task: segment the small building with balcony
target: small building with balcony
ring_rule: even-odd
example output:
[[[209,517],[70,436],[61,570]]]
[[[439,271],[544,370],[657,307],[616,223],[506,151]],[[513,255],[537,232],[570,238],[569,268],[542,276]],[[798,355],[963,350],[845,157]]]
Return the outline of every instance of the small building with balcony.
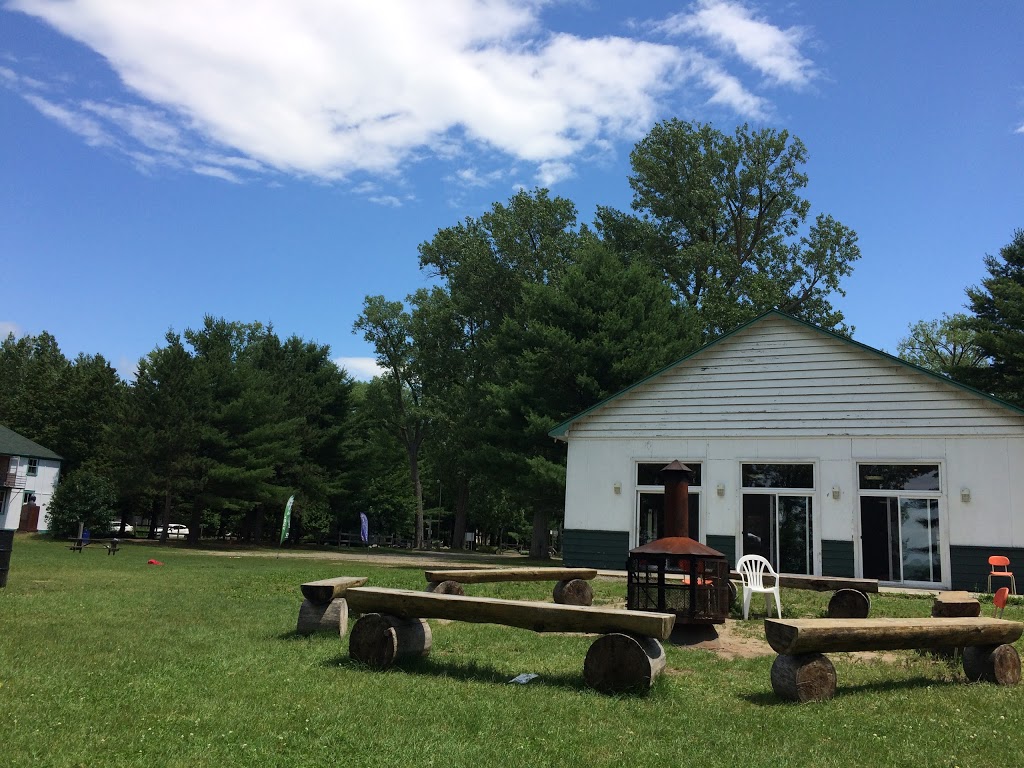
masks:
[[[62,459],[58,454],[5,427],[0,425],[0,529],[27,531],[44,531],[48,529],[46,511],[58,481]]]

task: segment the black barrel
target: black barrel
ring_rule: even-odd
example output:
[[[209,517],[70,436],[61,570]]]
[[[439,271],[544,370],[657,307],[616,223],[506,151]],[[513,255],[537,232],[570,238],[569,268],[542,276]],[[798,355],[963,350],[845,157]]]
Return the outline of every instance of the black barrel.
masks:
[[[0,588],[6,588],[14,536],[15,530],[0,530]]]

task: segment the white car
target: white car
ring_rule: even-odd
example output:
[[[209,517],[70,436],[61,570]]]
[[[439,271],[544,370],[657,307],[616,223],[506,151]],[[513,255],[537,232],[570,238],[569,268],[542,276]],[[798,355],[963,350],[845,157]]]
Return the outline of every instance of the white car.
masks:
[[[110,521],[108,530],[115,535],[121,535],[121,521],[118,519],[114,519]],[[129,536],[134,535],[134,527],[130,524],[125,523],[123,534]]]
[[[181,524],[170,523],[167,527],[167,540],[178,539],[185,540],[189,534],[189,528]],[[159,527],[155,529],[156,538],[161,538],[163,533],[163,527]]]

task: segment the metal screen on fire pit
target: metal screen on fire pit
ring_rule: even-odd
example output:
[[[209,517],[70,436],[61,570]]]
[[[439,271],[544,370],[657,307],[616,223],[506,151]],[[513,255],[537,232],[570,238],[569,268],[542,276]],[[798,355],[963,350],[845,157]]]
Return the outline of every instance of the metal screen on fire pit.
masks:
[[[676,613],[678,623],[722,623],[730,610],[729,568],[725,557],[681,556],[677,554],[633,553],[628,558],[628,581],[627,604],[628,609]]]

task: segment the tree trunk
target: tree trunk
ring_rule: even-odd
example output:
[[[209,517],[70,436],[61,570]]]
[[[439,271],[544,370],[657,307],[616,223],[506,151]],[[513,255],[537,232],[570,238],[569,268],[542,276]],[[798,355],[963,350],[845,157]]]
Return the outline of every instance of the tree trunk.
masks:
[[[350,636],[349,653],[352,659],[377,669],[386,669],[400,658],[410,656],[425,656],[429,654],[432,644],[432,636],[430,628],[426,621],[421,619],[403,619],[393,616],[376,613],[362,615],[354,625]]]
[[[414,549],[422,549],[424,542],[424,511],[422,485],[418,463],[419,442],[415,443],[407,443],[407,448],[412,482],[416,504],[416,514],[414,544]]]
[[[836,675],[834,666],[827,657],[819,653],[792,655],[779,655],[773,664],[771,671],[771,684],[776,695],[785,700],[803,702],[827,700],[833,698],[836,688]]]
[[[599,638],[591,646],[586,656],[584,667],[584,678],[588,686],[604,693],[644,692],[650,689],[658,675],[665,669],[666,661],[663,647],[657,639],[612,632]]]
[[[169,481],[165,486],[164,505],[162,516],[162,530],[159,539],[162,544],[167,541],[171,510],[171,493]]]
[[[457,480],[451,549],[465,549],[465,536],[470,494],[468,477],[460,475]]]
[[[197,546],[200,541],[202,523],[202,515],[203,511],[201,498],[197,495],[192,508],[189,525],[189,533],[187,539],[190,546]]]
[[[1002,685],[1017,685],[1021,679],[1021,662],[1019,654],[1013,645],[1002,644],[995,646],[973,646],[964,649],[963,660],[964,671],[969,680],[992,682]]]
[[[255,512],[252,535],[255,542],[261,542],[266,517],[265,508],[261,503],[255,510]]]
[[[530,552],[530,558],[546,560],[550,558],[548,549],[549,531],[549,515],[547,510],[539,506],[534,510],[533,527]]]

